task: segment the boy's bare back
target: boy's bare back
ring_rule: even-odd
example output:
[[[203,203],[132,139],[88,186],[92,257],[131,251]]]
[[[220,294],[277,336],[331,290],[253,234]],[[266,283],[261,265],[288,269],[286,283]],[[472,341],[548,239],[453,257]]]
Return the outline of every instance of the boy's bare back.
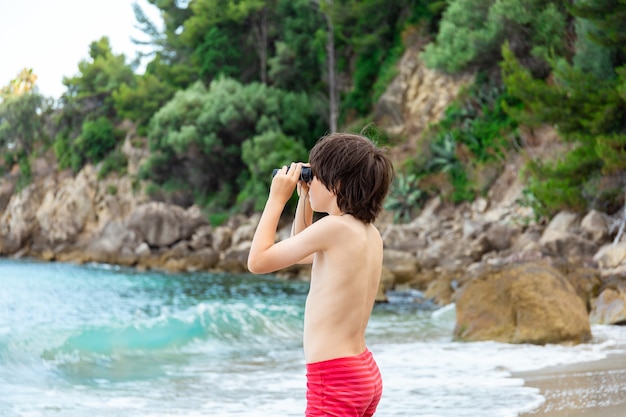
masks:
[[[304,334],[304,354],[307,363],[360,354],[365,350],[365,330],[370,317],[380,281],[382,258],[382,240],[378,231],[373,225],[364,223],[350,215],[327,216],[324,221],[333,223],[335,233],[327,236],[328,242],[327,250],[316,254],[313,262],[310,288],[305,307]]]

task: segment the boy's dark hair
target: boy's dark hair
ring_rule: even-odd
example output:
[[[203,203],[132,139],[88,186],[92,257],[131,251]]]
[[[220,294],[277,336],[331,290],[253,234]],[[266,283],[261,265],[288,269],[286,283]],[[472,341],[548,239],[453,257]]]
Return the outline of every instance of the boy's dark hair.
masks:
[[[334,133],[325,136],[320,139],[310,152],[309,159],[313,175],[328,189],[337,195],[337,204],[341,211],[350,214],[366,223],[370,223],[374,221],[382,209],[383,202],[387,194],[394,175],[393,165],[381,149],[376,146],[368,139],[360,135],[345,133]]]

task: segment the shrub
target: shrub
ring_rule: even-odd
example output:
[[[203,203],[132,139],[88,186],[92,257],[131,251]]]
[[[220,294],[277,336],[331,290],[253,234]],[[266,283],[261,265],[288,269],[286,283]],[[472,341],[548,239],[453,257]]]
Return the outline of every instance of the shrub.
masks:
[[[75,150],[81,154],[87,159],[94,163],[100,162],[116,145],[116,137],[112,123],[105,117],[101,117],[92,121],[84,121],[81,134],[74,143]]]

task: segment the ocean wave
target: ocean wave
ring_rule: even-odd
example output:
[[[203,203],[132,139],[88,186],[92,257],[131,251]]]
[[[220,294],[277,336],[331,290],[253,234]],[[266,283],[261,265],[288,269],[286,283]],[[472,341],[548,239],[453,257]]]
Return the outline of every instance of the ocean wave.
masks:
[[[86,327],[67,337],[61,345],[44,351],[42,357],[47,360],[64,360],[68,362],[88,359],[117,358],[131,356],[143,356],[155,353],[176,351],[192,345],[209,343],[227,345],[235,345],[240,343],[253,344],[274,343],[278,339],[298,339],[301,326],[301,310],[292,306],[251,305],[244,303],[229,303],[201,303],[193,308],[174,313],[165,312],[155,318],[139,318],[131,322]]]

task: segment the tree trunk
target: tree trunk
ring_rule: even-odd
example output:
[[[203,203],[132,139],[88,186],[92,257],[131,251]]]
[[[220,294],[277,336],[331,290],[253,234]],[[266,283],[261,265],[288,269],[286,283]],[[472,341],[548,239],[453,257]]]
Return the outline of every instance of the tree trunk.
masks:
[[[334,30],[330,10],[332,10],[333,0],[328,0],[329,12],[324,14],[325,16],[328,28],[328,36],[326,48],[327,52],[328,66],[329,99],[329,126],[331,133],[337,132],[337,123],[339,111],[339,97],[336,77],[335,62]]]
[[[254,19],[253,26],[253,32],[256,44],[257,44],[257,52],[259,57],[260,73],[261,82],[267,85],[267,10],[265,6],[260,12],[260,16],[258,19]]]

